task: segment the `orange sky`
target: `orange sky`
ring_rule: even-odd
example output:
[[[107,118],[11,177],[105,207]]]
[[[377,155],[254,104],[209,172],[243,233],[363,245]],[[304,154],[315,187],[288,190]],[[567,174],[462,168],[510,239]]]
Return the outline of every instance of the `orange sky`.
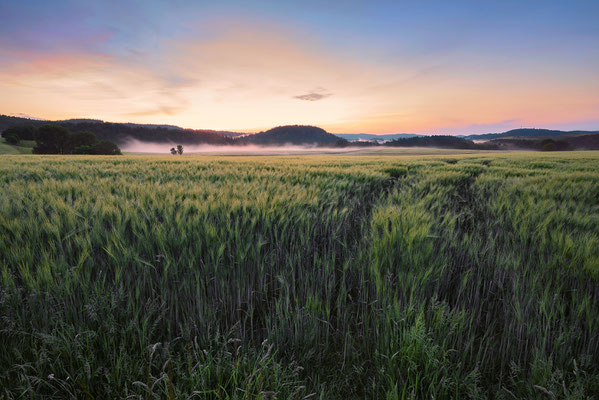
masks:
[[[394,56],[379,57],[381,53],[348,51],[333,48],[326,40],[311,32],[260,21],[216,21],[198,31],[193,26],[183,34],[157,38],[152,47],[122,52],[106,51],[93,47],[58,46],[50,52],[7,44],[0,51],[0,112],[6,114],[24,113],[44,119],[96,118],[108,121],[171,124],[184,127],[244,131],[255,131],[285,124],[311,124],[339,133],[382,133],[405,132],[458,133],[524,126],[548,127],[599,121],[599,80],[588,64],[537,64],[534,59],[516,62],[512,59],[473,54],[446,54],[408,57]],[[211,35],[202,35],[208,26]]]

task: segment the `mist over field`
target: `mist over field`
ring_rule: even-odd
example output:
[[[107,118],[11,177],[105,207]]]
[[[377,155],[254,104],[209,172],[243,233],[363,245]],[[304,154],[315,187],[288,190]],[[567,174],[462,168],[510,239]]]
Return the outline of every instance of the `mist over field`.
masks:
[[[199,144],[195,145],[183,144],[184,154],[211,153],[227,153],[250,154],[268,154],[307,153],[317,153],[330,152],[341,153],[354,152],[358,149],[352,147],[345,148],[341,147],[323,147],[316,144],[306,145],[285,144],[280,146],[269,146],[249,144],[247,145],[219,145]],[[135,139],[128,139],[125,143],[120,146],[122,151],[130,153],[155,154],[170,154],[170,149],[177,146],[177,143],[167,142],[148,142]]]

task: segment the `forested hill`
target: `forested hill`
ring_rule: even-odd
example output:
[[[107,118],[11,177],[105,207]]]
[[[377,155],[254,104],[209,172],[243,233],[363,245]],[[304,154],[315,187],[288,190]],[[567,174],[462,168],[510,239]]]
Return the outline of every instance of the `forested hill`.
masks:
[[[174,126],[158,125],[146,125],[126,123],[114,123],[85,119],[57,121],[38,120],[0,115],[0,132],[10,127],[29,126],[39,127],[48,124],[62,126],[75,133],[85,131],[93,133],[100,140],[109,140],[120,145],[124,144],[131,139],[147,142],[169,142],[186,145],[199,144],[225,145],[232,144],[246,145],[251,144],[272,146],[290,144],[302,145],[311,144],[323,146],[348,143],[345,139],[340,138],[318,127],[297,125],[276,127],[267,131],[245,136],[237,132],[185,129]]]
[[[66,125],[72,132],[86,131],[94,133],[99,139],[110,140],[118,144],[122,144],[126,142],[130,139],[135,139],[146,142],[170,142],[180,144],[198,144],[202,143],[218,145],[231,144],[234,139],[214,131],[209,131],[185,129],[175,129],[164,127],[149,127],[137,125],[131,125],[115,123],[84,123],[70,124]]]
[[[62,126],[75,133],[85,131],[93,133],[100,140],[109,140],[120,145],[124,144],[130,139],[135,139],[146,142],[170,142],[180,144],[197,144],[204,143],[217,145],[222,144],[233,144],[232,136],[238,134],[233,132],[223,132],[207,130],[199,130],[185,129],[169,126],[132,124],[122,123],[112,123],[95,120],[76,120],[56,121],[38,120],[0,115],[0,132],[10,127],[23,126],[32,126],[39,127],[48,124]]]
[[[289,126],[281,126],[262,132],[247,136],[237,139],[237,143],[242,144],[271,145],[284,145],[288,144],[301,145],[312,144],[322,146],[341,146],[347,144],[347,140],[326,132],[324,129],[313,126],[291,125]]]
[[[109,140],[117,144],[122,145],[132,138],[145,142],[169,142],[186,145],[199,144],[226,145],[232,144],[245,145],[251,144],[277,146],[288,144],[329,146],[347,144],[346,140],[329,133],[319,127],[298,125],[277,127],[267,131],[245,136],[237,132],[185,129],[174,126],[158,125],[146,125],[126,123],[114,123],[85,119],[55,121],[39,120],[0,115],[0,132],[12,127],[39,127],[50,124],[64,127],[73,133],[82,132],[91,132],[100,140]]]

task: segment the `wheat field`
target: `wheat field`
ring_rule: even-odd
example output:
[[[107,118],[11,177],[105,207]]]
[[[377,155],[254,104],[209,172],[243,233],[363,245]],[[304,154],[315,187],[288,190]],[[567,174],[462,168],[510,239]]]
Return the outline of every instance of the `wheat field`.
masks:
[[[450,399],[586,399],[599,397],[599,152],[533,153],[492,154],[258,157],[54,156],[6,155],[0,158],[0,398],[167,399]]]

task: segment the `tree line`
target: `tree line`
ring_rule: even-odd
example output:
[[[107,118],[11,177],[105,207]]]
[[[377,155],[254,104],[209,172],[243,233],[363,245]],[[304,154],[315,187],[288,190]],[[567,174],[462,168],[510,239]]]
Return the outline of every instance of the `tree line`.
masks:
[[[474,143],[473,141],[453,136],[445,135],[438,135],[434,136],[427,136],[408,138],[401,138],[390,141],[384,144],[385,146],[398,147],[433,147],[455,149],[489,150],[496,150],[498,146],[492,143]]]
[[[95,120],[40,121],[0,115],[0,130],[23,125],[38,127],[48,124],[65,127],[72,132],[91,132],[100,140],[108,140],[122,146],[127,140],[132,139],[148,142],[171,142],[186,145],[205,143],[216,145],[234,144],[233,138],[229,136],[232,132],[226,132],[206,130],[196,130],[171,127],[117,123],[112,123]],[[36,140],[32,138],[27,140]]]
[[[86,131],[76,132],[72,133],[65,127],[53,125],[44,125],[40,127],[30,126],[19,126],[6,129],[2,134],[7,143],[16,145],[23,141],[28,141],[35,140],[35,145],[32,151],[35,154],[85,154],[108,155],[120,155],[121,151],[117,145],[111,141],[105,140],[98,140],[94,134]]]

